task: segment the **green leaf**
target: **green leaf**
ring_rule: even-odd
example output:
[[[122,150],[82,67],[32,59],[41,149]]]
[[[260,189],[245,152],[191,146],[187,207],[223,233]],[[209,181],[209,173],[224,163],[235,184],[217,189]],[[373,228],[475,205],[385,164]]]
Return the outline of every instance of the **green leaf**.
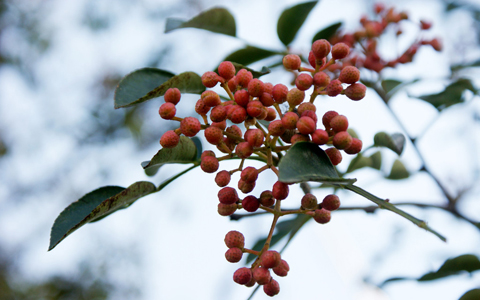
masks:
[[[201,140],[196,136],[195,136],[190,139],[194,142],[196,149],[197,156],[196,154],[196,160],[199,161],[201,157],[201,155],[203,151],[203,146]]]
[[[387,178],[390,179],[396,180],[408,178],[410,174],[402,162],[398,159],[396,159],[393,164],[391,170],[391,171]]]
[[[149,161],[142,162],[142,166],[146,171],[152,168],[158,170],[158,168],[165,164],[179,163],[181,164],[194,163],[197,159],[197,147],[194,141],[185,136],[181,136],[178,145],[173,148],[163,148],[156,153],[153,158]]]
[[[294,39],[298,31],[301,27],[305,21],[307,17],[310,12],[319,1],[311,1],[298,4],[283,11],[278,20],[277,25],[277,34],[281,42],[287,47]]]
[[[110,186],[102,187],[87,194],[75,202],[71,204],[58,216],[53,225],[51,232],[49,251],[51,250],[69,235],[82,226],[89,222],[94,221],[125,207],[130,205],[138,199],[155,191],[155,184],[143,181],[132,184],[127,188],[115,186]]]
[[[468,291],[459,298],[459,300],[476,300],[480,299],[480,289],[473,289],[469,291]]]
[[[413,223],[419,227],[424,229],[432,233],[445,242],[446,238],[428,226],[426,222],[416,218],[404,211],[398,208],[387,200],[382,199],[366,191],[359,187],[352,184],[338,186],[356,193],[361,196],[366,198],[377,204],[380,208],[389,210],[405,218]]]
[[[356,170],[366,167],[371,167],[372,165],[372,161],[371,157],[368,157],[364,156],[360,153],[358,153],[356,157],[353,159],[351,161],[347,169],[346,173],[350,173]]]
[[[246,47],[238,50],[228,55],[223,61],[230,61],[234,63],[237,63],[241,65],[247,65],[275,55],[280,55],[283,53],[278,52],[247,45]]]
[[[253,78],[258,78],[262,76],[270,73],[271,71],[270,69],[264,66],[260,71],[256,71],[250,68],[240,64],[232,62],[234,63],[231,63],[235,66],[236,72],[237,72],[242,69],[246,69],[246,70],[251,72],[253,76]]]
[[[173,18],[167,18],[165,33],[178,29],[183,28],[196,28],[211,31],[211,32],[223,34],[235,37],[236,35],[236,27],[235,20],[233,16],[227,9],[223,8],[212,8],[212,9],[202,12],[198,15],[187,21],[181,19]]]
[[[370,156],[372,163],[371,167],[375,169],[380,170],[381,169],[382,159],[382,155],[380,151],[378,151],[376,152]]]
[[[312,43],[320,39],[330,40],[337,32],[342,25],[342,22],[339,22],[332,24],[325,28],[317,32],[314,36],[312,40]]]
[[[354,129],[350,128],[348,128],[347,131],[350,135],[352,138],[358,138],[358,135]]]
[[[467,90],[469,90],[476,94],[477,90],[469,79],[461,78],[447,86],[444,91],[438,93],[416,97],[430,103],[431,104],[440,111],[450,106],[460,103],[464,101],[463,93]]]
[[[187,72],[177,75],[163,70],[152,68],[144,68],[135,71],[125,76],[118,85],[115,91],[115,108],[118,108],[132,106],[163,95],[170,88],[177,88],[183,93],[192,93],[201,94],[205,89],[199,75],[193,72]]]
[[[387,94],[397,87],[402,84],[402,82],[397,80],[387,79],[388,80],[383,80],[381,83],[381,85],[385,92]]]
[[[348,179],[340,178],[338,174],[327,155],[325,153],[318,145],[310,142],[296,142],[281,160],[278,166],[279,170],[279,181],[287,183],[296,183],[308,181],[314,181],[323,183],[338,184],[346,184],[355,182],[357,179]]]
[[[379,147],[385,147],[393,151],[399,155],[401,155],[402,154],[406,139],[405,138],[403,134],[399,133],[389,134],[385,132],[380,132],[374,135],[374,146]]]

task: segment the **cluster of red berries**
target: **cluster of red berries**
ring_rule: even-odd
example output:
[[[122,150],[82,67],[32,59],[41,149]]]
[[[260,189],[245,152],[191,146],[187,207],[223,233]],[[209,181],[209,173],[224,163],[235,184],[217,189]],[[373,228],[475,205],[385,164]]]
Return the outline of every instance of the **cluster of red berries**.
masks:
[[[236,186],[243,194],[249,194],[255,187],[259,174],[269,169],[278,177],[277,164],[281,157],[280,153],[288,151],[293,144],[303,141],[310,141],[318,145],[327,145],[326,153],[334,165],[340,164],[342,157],[341,150],[348,154],[358,154],[362,148],[362,142],[348,133],[348,119],[334,111],[327,111],[322,117],[323,129],[317,128],[317,119],[315,100],[320,95],[334,97],[342,94],[355,101],[362,99],[365,95],[366,87],[359,82],[360,72],[355,66],[346,66],[332,79],[326,69],[338,61],[348,56],[350,49],[345,43],[339,43],[333,46],[326,40],[318,40],[313,43],[309,58],[311,67],[303,67],[300,57],[294,54],[287,54],[283,60],[284,67],[296,76],[295,87],[289,89],[286,85],[266,83],[253,77],[252,73],[245,69],[237,71],[231,62],[225,61],[220,64],[217,72],[205,72],[201,79],[205,87],[212,88],[219,83],[229,96],[230,101],[223,101],[217,92],[207,89],[195,104],[195,110],[200,116],[203,124],[195,117],[176,117],[176,104],[180,101],[181,95],[179,89],[171,88],[164,95],[165,103],[160,106],[159,113],[163,119],[180,121],[179,128],[165,132],[159,141],[164,148],[174,148],[179,142],[181,134],[191,138],[203,130],[206,141],[225,154],[219,157],[212,150],[205,150],[201,155],[200,168],[207,173],[216,173],[215,182],[221,188],[218,194],[218,213],[223,216],[233,215],[239,208],[253,213],[259,209],[272,213],[275,219],[273,226],[278,218],[286,214],[298,213],[310,215],[317,223],[324,224],[330,221],[330,212],[338,208],[341,203],[336,195],[329,195],[319,204],[315,196],[307,193],[301,200],[300,209],[293,211],[281,211],[280,206],[281,201],[287,198],[289,193],[289,185],[277,180],[271,190],[265,190],[259,195],[247,195],[242,199],[238,194],[236,188],[230,186],[232,173],[240,172],[240,178]],[[234,281],[247,286],[262,285],[266,294],[272,296],[279,292],[279,283],[271,277],[270,268],[277,276],[286,276],[289,268],[278,252],[269,249],[271,234],[261,251],[244,248],[244,237],[240,232],[232,231],[227,234],[225,241],[229,249],[225,255],[228,262],[239,262],[245,252],[258,256],[250,268],[244,267],[237,270],[234,274]],[[219,170],[219,161],[233,158],[241,158],[239,167],[233,170]],[[252,156],[265,162],[264,166],[258,169],[252,166],[245,166],[245,160]],[[306,92],[313,87],[309,100],[306,100]]]
[[[380,36],[385,33],[388,26],[393,27],[396,31],[396,36],[400,36],[403,32],[399,24],[401,21],[409,19],[408,13],[404,11],[396,12],[393,7],[387,8],[384,4],[378,3],[374,5],[375,18],[371,19],[365,16],[360,19],[361,28],[352,33],[347,33],[333,37],[331,43],[344,43],[352,47],[357,43],[361,44],[363,54],[360,55],[356,52],[350,56],[348,60],[344,61],[344,64],[360,66],[378,73],[387,67],[394,67],[398,64],[403,64],[412,62],[414,56],[422,45],[429,45],[437,51],[441,51],[442,45],[438,38],[428,39],[420,37],[413,42],[407,50],[396,58],[392,60],[383,59],[377,51],[377,41]],[[422,20],[419,23],[420,34],[425,31],[431,28],[432,23]],[[332,71],[340,66],[334,65],[329,68]]]

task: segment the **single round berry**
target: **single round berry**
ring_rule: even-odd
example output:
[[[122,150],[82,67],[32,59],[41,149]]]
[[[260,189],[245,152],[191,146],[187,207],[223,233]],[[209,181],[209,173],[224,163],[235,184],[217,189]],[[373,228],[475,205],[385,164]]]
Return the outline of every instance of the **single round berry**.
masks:
[[[199,99],[196,103],[195,107],[195,111],[200,115],[205,115],[209,112],[210,108],[210,107],[206,105],[204,101],[201,99]]]
[[[205,137],[208,142],[213,145],[217,145],[221,142],[223,141],[223,130],[220,129],[220,128],[212,126],[211,126],[207,128],[206,128],[204,132]]]
[[[316,209],[318,204],[317,197],[310,193],[308,193],[304,195],[301,200],[301,206],[305,209],[309,210]]]
[[[284,133],[286,129],[283,125],[282,121],[280,120],[275,120],[271,122],[268,127],[268,132],[273,136],[280,136]]]
[[[160,143],[163,148],[173,148],[179,144],[180,138],[173,130],[169,130],[163,134],[160,140]]]
[[[259,98],[260,102],[266,107],[272,106],[275,102],[275,101],[271,93],[264,92]]]
[[[185,117],[180,123],[180,129],[183,134],[188,137],[192,137],[194,136],[200,131],[201,127],[199,120],[193,117]]]
[[[276,280],[272,279],[271,280],[271,281],[263,286],[263,289],[265,294],[272,297],[276,295],[280,292],[280,288],[279,284]]]
[[[231,204],[235,203],[239,200],[238,197],[237,191],[234,188],[230,187],[224,187],[218,192],[218,196],[220,203],[227,204]]]
[[[225,257],[227,261],[232,263],[236,263],[240,261],[243,255],[243,253],[241,249],[239,248],[231,248],[227,250],[225,254]]]
[[[310,141],[309,137],[308,135],[300,134],[294,134],[291,138],[291,143],[292,145],[298,142],[306,142]]]
[[[233,279],[236,283],[243,285],[249,283],[253,276],[252,275],[252,271],[249,269],[251,268],[243,267],[241,268],[240,268],[234,272]]]
[[[215,180],[216,184],[220,187],[224,187],[228,185],[231,179],[231,173],[225,170],[222,170],[216,174]]]
[[[288,88],[288,87],[282,84],[277,84],[273,87],[272,94],[272,95],[276,103],[280,104],[285,102],[287,100]]]
[[[350,146],[344,149],[344,152],[348,154],[355,154],[359,153],[362,149],[363,144],[361,140],[357,138],[352,138],[352,142]]]
[[[313,218],[317,223],[324,224],[328,223],[331,219],[331,212],[323,208],[321,209],[319,209],[315,210]]]
[[[207,173],[213,173],[217,171],[219,167],[219,162],[217,158],[215,157],[210,156],[206,156],[201,160],[201,164],[200,165],[202,170]]]
[[[286,276],[288,272],[290,269],[288,263],[284,260],[282,259],[279,265],[276,267],[272,269],[275,274],[282,277]]]
[[[343,131],[336,133],[333,139],[333,144],[336,148],[341,150],[342,149],[348,148],[352,143],[352,138],[350,134],[346,131]]]
[[[291,107],[295,107],[303,102],[303,101],[305,97],[305,92],[296,88],[292,88],[287,94],[287,100]]]
[[[214,72],[212,71],[208,71],[203,74],[201,78],[203,85],[208,88],[213,88],[220,80],[219,76]]]
[[[201,95],[201,98],[204,102],[206,106],[210,107],[214,107],[221,104],[221,100],[219,95],[215,92],[211,90],[206,90],[208,91],[204,91]]]
[[[211,150],[206,150],[204,151],[203,151],[201,155],[201,159],[203,159],[205,157],[209,156],[216,157],[215,152],[214,152]]]
[[[218,74],[222,77],[227,81],[234,77],[236,71],[234,65],[229,61],[224,61],[219,65],[218,70]]]
[[[337,210],[340,206],[340,202],[339,197],[333,194],[329,194],[331,195],[327,195],[323,200],[321,204],[321,207],[326,210],[331,211]]]
[[[329,158],[333,165],[338,165],[342,160],[342,156],[340,152],[337,148],[332,147],[327,149],[326,148],[325,152]]]
[[[272,206],[275,202],[275,200],[271,191],[267,190],[264,190],[260,195],[259,202],[260,200],[261,205],[268,207]]]
[[[266,111],[266,109],[262,103],[261,101],[252,101],[248,103],[247,108],[246,110],[248,115],[254,118],[257,118],[262,115],[263,111]]]
[[[261,266],[265,268],[272,268],[276,267],[280,264],[281,260],[281,256],[279,252],[273,250],[270,250],[266,251],[262,254],[260,259],[261,261]]]
[[[349,125],[347,117],[343,115],[338,115],[334,117],[333,117],[330,122],[330,126],[329,127],[333,129],[336,132],[346,131],[348,129],[348,125]]]
[[[245,69],[240,69],[235,77],[236,82],[238,85],[246,88],[251,80],[253,79],[253,76],[251,72]]]
[[[303,113],[307,111],[317,112],[316,111],[316,106],[312,103],[308,102],[304,102],[300,104],[297,109],[297,113],[301,116],[303,116]]]
[[[347,44],[343,43],[338,43],[333,46],[331,52],[333,60],[334,59],[342,59],[349,55],[350,49],[350,48]]]
[[[275,109],[270,107],[268,108],[267,109],[267,115],[264,120],[270,122],[276,119],[277,115],[277,113]]]
[[[229,216],[235,213],[237,209],[237,204],[227,204],[219,203],[217,208],[217,212],[222,216]]]
[[[248,212],[253,212],[257,211],[260,205],[260,203],[258,199],[254,196],[253,195],[249,195],[242,200],[242,207]]]
[[[340,82],[348,84],[352,84],[360,80],[360,72],[356,67],[352,66],[347,66],[342,69],[338,78]]]
[[[229,110],[228,115],[228,119],[232,121],[233,123],[238,124],[244,122],[247,117],[247,113],[244,107],[242,107],[238,105],[234,105],[232,109]]]
[[[254,280],[260,285],[264,285],[270,282],[271,278],[271,276],[270,272],[267,268],[261,267],[257,267],[259,268],[256,268],[252,271]]]
[[[331,121],[335,116],[340,115],[335,111],[329,111],[325,113],[322,118],[322,122],[326,129],[330,129],[331,127],[330,123]]]
[[[343,91],[343,87],[340,81],[341,80],[336,79],[331,81],[330,82],[326,87],[327,96],[334,97],[338,95]]]
[[[255,78],[249,81],[247,89],[249,94],[254,97],[259,97],[263,94],[264,90],[264,83],[260,80]]]
[[[310,51],[309,53],[308,60],[309,64],[314,68],[316,68],[316,59],[314,53],[313,55],[313,51]]]
[[[327,132],[326,131],[321,129],[318,129],[314,131],[311,136],[312,136],[312,142],[318,145],[322,145],[326,144],[329,140],[329,136]]]
[[[234,75],[234,78],[233,76],[230,80],[229,79],[227,84],[231,92],[234,93],[237,89],[238,85],[236,81],[236,77]]]
[[[224,240],[227,247],[230,248],[238,248],[242,249],[244,248],[245,240],[244,236],[241,232],[233,230],[234,231],[229,231],[226,235]]]
[[[177,88],[170,88],[165,92],[164,97],[165,102],[174,104],[175,106],[179,102],[181,98],[181,94],[179,89]]]
[[[316,124],[318,120],[317,121],[317,116],[315,112],[316,111],[311,110],[302,111],[304,112],[299,116],[304,117],[308,117],[314,120],[315,124]],[[308,102],[306,103],[301,103],[304,104],[312,104]]]
[[[255,182],[245,182],[244,180],[240,179],[238,182],[238,188],[242,193],[247,194],[251,192],[252,192],[255,187]]]
[[[345,89],[345,95],[350,99],[356,101],[360,100],[364,98],[366,93],[366,86],[360,83],[355,83],[353,84],[352,84]]]
[[[226,124],[227,126],[226,120],[225,120],[221,122],[212,122],[211,126],[216,127],[221,129],[222,131],[226,129]]]
[[[300,68],[301,64],[301,60],[299,56],[294,54],[289,54],[285,56],[284,57],[282,61],[284,66],[287,70],[297,70]]]
[[[297,128],[301,134],[307,135],[313,133],[316,129],[316,124],[314,120],[309,117],[304,116],[299,119],[297,123]]]
[[[247,90],[242,89],[235,92],[234,97],[236,104],[237,104],[243,107],[246,107],[250,100],[250,96]]]
[[[330,82],[331,81],[329,76],[325,73],[323,72],[319,72],[315,74],[313,78],[313,84],[318,87],[326,87]]]
[[[172,119],[175,116],[176,112],[176,108],[174,104],[169,102],[165,102],[167,103],[162,104],[159,109],[159,114],[161,117],[162,118],[168,120]]]
[[[288,112],[286,113],[285,113],[281,120],[282,123],[286,130],[287,129],[295,129],[297,125],[299,118],[298,114],[294,112]]]
[[[236,155],[240,158],[246,158],[252,155],[253,153],[253,147],[247,142],[242,142],[238,144],[235,150]]]
[[[313,83],[313,79],[311,75],[305,73],[301,73],[303,74],[298,75],[295,81],[295,84],[298,89],[303,91],[307,90],[311,87]]]
[[[256,168],[249,166],[242,170],[240,177],[243,180],[248,183],[251,183],[256,181],[258,177],[258,171]]]
[[[245,132],[244,139],[253,147],[260,147],[264,142],[265,136],[263,131],[259,129],[249,129]]]
[[[287,184],[279,181],[277,181],[273,186],[272,190],[272,194],[275,199],[279,200],[283,200],[287,198],[289,193],[289,188]]]
[[[324,39],[323,39],[315,41],[312,45],[312,49],[311,49],[316,59],[322,59],[327,56],[330,52],[331,47],[330,43],[326,40]]]
[[[210,119],[214,122],[221,122],[227,119],[227,111],[225,107],[221,105],[216,105],[212,110],[210,114]]]

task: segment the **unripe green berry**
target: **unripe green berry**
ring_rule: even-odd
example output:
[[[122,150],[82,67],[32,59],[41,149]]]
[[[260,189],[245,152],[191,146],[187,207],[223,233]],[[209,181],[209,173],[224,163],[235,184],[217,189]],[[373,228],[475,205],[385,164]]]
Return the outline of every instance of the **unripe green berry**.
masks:
[[[294,54],[289,54],[285,56],[284,57],[282,61],[284,66],[287,70],[297,70],[300,68],[301,64],[301,60],[299,56]]]
[[[164,97],[165,102],[174,104],[175,106],[179,102],[181,98],[181,94],[179,89],[177,88],[170,88],[165,92]]]

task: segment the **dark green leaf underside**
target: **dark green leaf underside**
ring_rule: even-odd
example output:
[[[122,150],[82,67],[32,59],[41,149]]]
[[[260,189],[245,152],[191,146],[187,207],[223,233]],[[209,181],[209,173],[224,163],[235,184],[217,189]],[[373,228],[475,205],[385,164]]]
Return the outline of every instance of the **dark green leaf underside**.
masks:
[[[223,8],[213,8],[203,12],[189,20],[185,21],[180,19],[172,18],[168,18],[166,25],[165,33],[178,29],[183,28],[194,28],[201,29],[213,32],[227,35],[235,37],[236,35],[236,27],[235,20],[233,16],[227,9]]]
[[[402,83],[401,81],[389,79],[390,80],[383,80],[381,83],[382,87],[387,94],[390,92]]]
[[[387,178],[390,179],[396,180],[408,178],[410,174],[402,162],[398,159],[396,159],[393,164],[391,170],[391,171]]]
[[[463,93],[467,90],[477,93],[477,90],[469,79],[461,78],[447,86],[444,91],[438,93],[416,97],[430,103],[431,104],[440,111],[445,108],[460,103],[464,101]]]
[[[385,132],[378,132],[374,137],[374,146],[379,147],[385,147],[393,151],[399,155],[401,155],[402,154],[406,139],[405,138],[403,134],[399,133],[389,134]]]
[[[337,33],[338,29],[342,26],[342,22],[338,22],[333,24],[317,32],[314,36],[312,40],[312,43],[317,40],[322,39],[329,40]]]
[[[311,1],[298,4],[283,11],[278,20],[277,25],[277,34],[281,42],[287,47],[294,39],[297,33],[305,21],[311,11],[318,2],[319,1]]]
[[[466,293],[459,298],[459,300],[476,300],[480,299],[480,289],[473,289],[466,292]]]
[[[237,63],[243,65],[247,65],[261,60],[272,56],[281,54],[281,53],[273,51],[252,46],[247,45],[246,47],[238,50],[228,55],[223,61],[229,61]]]
[[[153,168],[157,168],[165,164],[180,163],[180,164],[193,163],[197,160],[197,148],[194,142],[189,138],[181,135],[179,143],[176,147],[172,148],[164,148],[158,151],[149,162],[143,162],[142,167],[146,170]]]
[[[115,108],[127,107],[138,104],[157,97],[163,96],[169,88],[177,88],[183,93],[190,93],[201,94],[205,89],[199,75],[193,72],[186,72],[176,75],[163,70],[152,68],[144,68],[135,71],[129,74],[122,79],[115,90]]]
[[[347,184],[355,182],[355,179],[346,179],[340,178],[329,158],[321,148],[315,144],[310,142],[299,142],[294,144],[284,157],[282,159],[279,164],[279,180],[286,183],[295,183],[308,181],[312,181],[335,184]]]
[[[125,207],[130,205],[139,198],[155,191],[155,185],[149,182],[137,182],[126,188],[115,186],[108,186],[100,188],[89,193],[84,196],[77,201],[69,205],[56,219],[52,227],[50,240],[49,251],[53,249],[59,243],[69,235],[82,226],[89,222],[94,221]]]

